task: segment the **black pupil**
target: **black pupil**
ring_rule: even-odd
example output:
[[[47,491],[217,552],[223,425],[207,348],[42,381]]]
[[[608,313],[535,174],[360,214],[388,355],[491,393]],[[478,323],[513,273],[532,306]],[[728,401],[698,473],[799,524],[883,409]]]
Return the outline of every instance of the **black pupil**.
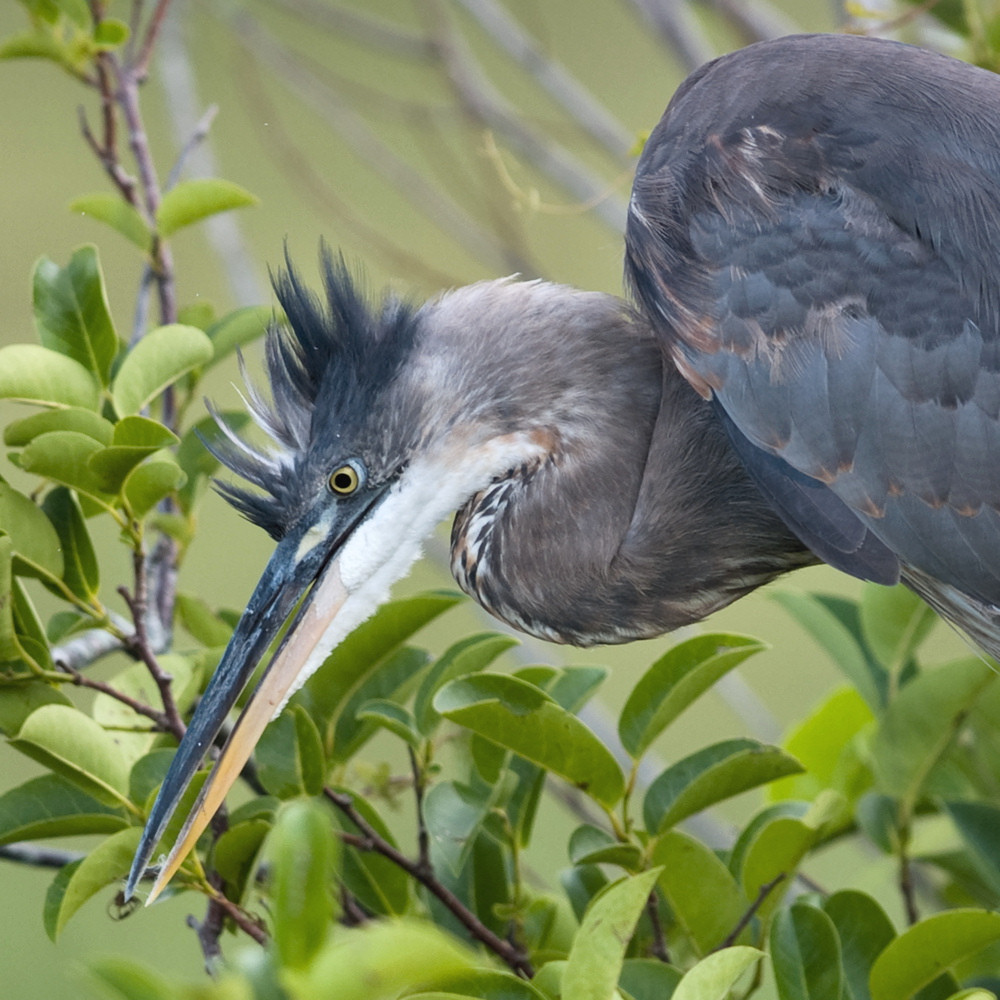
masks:
[[[340,471],[335,473],[333,482],[335,489],[344,492],[350,491],[354,486],[355,481],[353,473],[349,471]]]

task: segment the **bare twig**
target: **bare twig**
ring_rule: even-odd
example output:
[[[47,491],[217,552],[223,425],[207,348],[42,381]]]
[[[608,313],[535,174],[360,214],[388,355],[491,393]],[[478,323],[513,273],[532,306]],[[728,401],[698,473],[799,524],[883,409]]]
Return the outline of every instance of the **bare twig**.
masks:
[[[324,796],[348,818],[361,834],[341,833],[341,840],[360,850],[375,852],[387,858],[431,892],[462,924],[474,938],[486,946],[518,973],[526,978],[531,978],[534,973],[531,963],[521,950],[499,936],[488,927],[450,890],[434,877],[423,870],[419,861],[413,861],[384,839],[365,819],[355,807],[351,796],[328,787],[324,789]]]
[[[407,747],[412,771],[418,831],[418,856],[417,865],[429,877],[433,877],[433,868],[430,855],[430,839],[424,816],[424,795],[426,787],[426,775],[419,765],[414,749],[408,743]]]
[[[651,949],[653,956],[666,964],[670,964],[670,957],[666,942],[666,938],[659,912],[659,898],[655,888],[649,895],[646,906],[647,912],[653,932],[653,939]]]
[[[61,868],[66,865],[83,859],[86,855],[82,853],[67,851],[20,842],[0,846],[0,859],[32,867],[49,868]]]
[[[136,713],[150,719],[157,730],[170,731],[170,727],[166,714],[153,708],[141,701],[132,697],[110,684],[84,675],[74,668],[61,661],[56,661],[57,666],[71,677],[75,685],[104,694],[125,705]]]
[[[914,880],[912,863],[905,845],[901,845],[899,856],[899,885],[908,924],[912,926],[920,921],[919,912],[916,900],[916,888]]]
[[[757,896],[744,913],[731,932],[715,950],[721,950],[733,945],[750,922],[773,890],[787,878],[787,873],[781,872],[770,881],[760,886]]]

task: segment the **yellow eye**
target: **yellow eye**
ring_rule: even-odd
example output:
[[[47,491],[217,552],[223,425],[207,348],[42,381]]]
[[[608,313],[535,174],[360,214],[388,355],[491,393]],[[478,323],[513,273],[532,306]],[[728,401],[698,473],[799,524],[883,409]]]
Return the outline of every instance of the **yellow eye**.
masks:
[[[357,490],[361,482],[361,477],[357,468],[352,464],[345,464],[335,470],[329,477],[329,486],[336,495],[346,496],[352,494]]]

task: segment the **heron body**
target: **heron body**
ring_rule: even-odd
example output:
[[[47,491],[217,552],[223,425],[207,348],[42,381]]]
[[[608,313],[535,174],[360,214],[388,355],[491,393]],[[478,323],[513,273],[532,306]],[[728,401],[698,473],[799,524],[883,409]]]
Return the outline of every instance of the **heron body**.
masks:
[[[194,717],[150,817],[126,893],[131,894],[181,794],[264,652],[300,599],[302,605],[235,729],[156,885],[158,893],[214,812],[268,720],[352,627],[369,615],[413,562],[428,531],[453,513],[452,566],[460,585],[497,617],[542,638],[584,645],[652,636],[701,618],[791,568],[822,560],[860,577],[890,583],[902,578],[990,652],[1000,654],[1000,355],[998,351],[1000,212],[1000,81],[964,64],[894,43],[834,36],[801,36],[760,44],[708,64],[681,85],[638,164],[626,238],[626,272],[641,310],[608,296],[541,282],[491,281],[453,290],[415,309],[388,298],[378,309],[367,302],[343,265],[326,256],[324,301],[307,291],[291,268],[275,284],[289,327],[267,336],[268,399],[251,388],[250,409],[274,443],[260,450],[233,435],[216,453],[254,488],[223,484],[223,494],[278,544]]]

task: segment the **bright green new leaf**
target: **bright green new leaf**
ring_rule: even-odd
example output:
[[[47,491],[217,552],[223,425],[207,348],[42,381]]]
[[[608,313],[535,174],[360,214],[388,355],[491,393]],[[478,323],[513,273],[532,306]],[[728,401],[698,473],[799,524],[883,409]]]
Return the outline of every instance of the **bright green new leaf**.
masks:
[[[868,645],[884,666],[896,674],[914,654],[937,620],[934,610],[911,590],[902,585],[887,587],[872,583],[865,583],[860,604],[861,625]]]
[[[101,51],[109,51],[121,46],[128,40],[130,32],[127,24],[115,18],[102,17],[100,23],[95,26],[93,36],[95,47]]]
[[[875,961],[870,974],[871,1000],[905,1000],[960,962],[1000,939],[1000,913],[969,908],[952,910],[932,915],[904,931],[887,945]]]
[[[168,386],[193,369],[207,364],[213,357],[212,343],[204,332],[192,326],[169,324],[150,331],[125,356],[112,384],[112,395],[117,412],[122,416],[138,413]]]
[[[306,968],[329,937],[332,918],[336,915],[334,904],[334,880],[337,857],[337,842],[330,826],[328,811],[316,801],[305,799],[287,803],[279,812],[264,848],[264,854],[270,864],[270,898],[273,917],[274,944],[281,966],[294,969]]]
[[[439,690],[433,701],[434,709],[449,719],[514,752],[566,780],[609,808],[621,799],[625,786],[624,777],[615,759],[596,735],[580,721],[538,688],[518,678],[495,674],[466,676],[451,682]]]
[[[652,665],[636,685],[623,708],[619,723],[619,735],[625,748],[633,758],[638,758],[677,716],[720,678],[755,653],[767,647],[758,640],[742,635],[714,633],[696,636],[678,643]]]
[[[394,734],[414,748],[418,747],[422,740],[422,736],[417,728],[415,719],[409,709],[397,702],[384,699],[372,699],[362,703],[356,714],[358,719],[368,721]]]
[[[342,928],[329,945],[319,953],[310,968],[298,974],[288,974],[292,994],[315,1000],[394,1000],[416,981],[428,984],[447,982],[460,974],[474,972],[478,962],[475,956],[443,931],[424,921],[393,920],[369,923],[359,929]]]
[[[113,834],[91,851],[74,871],[67,882],[52,923],[53,941],[58,937],[69,920],[87,900],[110,885],[115,884],[127,874],[141,834],[140,827],[131,827]]]
[[[716,948],[737,926],[747,908],[747,901],[740,887],[716,852],[703,843],[680,831],[670,829],[656,840],[651,860],[663,870],[657,883],[669,902],[671,909],[690,939],[697,953],[703,956]]]
[[[904,687],[889,705],[871,743],[872,763],[879,789],[911,805],[916,802],[932,769],[946,753],[976,699],[997,676],[985,662],[973,657],[968,657],[917,676]]]
[[[36,265],[33,281],[34,314],[41,345],[76,361],[103,385],[108,385],[111,367],[119,351],[120,343],[111,318],[102,274],[96,248],[88,244],[75,251],[64,269],[43,256]]]
[[[609,887],[590,906],[573,941],[562,977],[562,996],[576,1000],[607,1000],[612,996],[618,981],[627,946],[660,873],[658,868],[626,878]]]
[[[671,1000],[727,1000],[730,990],[747,971],[762,958],[764,953],[755,948],[744,946],[733,946],[713,953],[702,959],[684,975],[674,991]]]
[[[54,431],[37,436],[20,454],[19,465],[24,471],[47,478],[84,494],[104,507],[108,507],[112,498],[103,490],[99,479],[89,467],[89,458],[96,452],[101,450],[101,446],[90,436],[72,431]]]
[[[802,771],[800,763],[778,748],[747,739],[733,739],[711,745],[679,761],[660,774],[648,788],[644,802],[644,816],[647,828],[652,833],[660,833],[684,819],[718,802],[783,776]]]
[[[506,650],[518,644],[516,639],[494,633],[482,633],[463,638],[447,649],[433,664],[422,679],[414,700],[414,715],[420,731],[425,735],[429,735],[438,723],[440,717],[431,704],[438,689],[451,680],[464,675],[482,671]]]
[[[113,832],[130,824],[121,811],[109,807],[84,792],[58,774],[47,774],[30,780],[0,795],[0,844],[53,837]]]
[[[778,912],[771,926],[770,941],[771,958],[779,997],[783,1000],[828,1000],[841,997],[843,974],[838,933],[830,917],[820,909],[806,904],[798,903]]]
[[[209,327],[206,331],[214,346],[213,364],[232,352],[262,337],[276,320],[275,308],[265,306],[248,306],[231,311]]]
[[[156,421],[139,416],[127,416],[115,424],[113,439],[109,447],[93,453],[89,459],[89,465],[107,493],[117,493],[130,472],[146,458],[163,448],[178,442],[178,438],[168,428]]]
[[[87,968],[90,975],[104,988],[101,995],[114,997],[118,1000],[180,1000],[177,988],[158,973],[137,962],[126,958],[105,957],[94,959],[88,959]]]
[[[133,516],[140,519],[144,517],[165,498],[184,484],[185,476],[183,471],[169,452],[160,451],[156,458],[150,459],[137,466],[128,476],[123,486],[123,496]]]
[[[887,671],[874,657],[865,643],[857,604],[840,598],[797,591],[778,590],[771,596],[808,631],[862,695],[873,711],[879,712],[886,703],[889,683]]]
[[[92,410],[75,407],[69,407],[61,409],[46,410],[8,424],[4,430],[4,443],[12,447],[22,447],[28,444],[39,435],[53,431],[73,431],[87,435],[102,445],[110,445],[114,434],[114,425]]]
[[[238,208],[256,204],[258,199],[244,188],[232,182],[216,178],[181,181],[165,194],[156,213],[157,230],[162,237],[168,237],[178,230],[212,215]]]
[[[89,795],[110,806],[121,806],[127,803],[128,781],[128,766],[113,738],[93,720],[76,709],[57,704],[43,705],[28,717],[15,738],[10,740],[11,746],[69,780]]]
[[[859,891],[845,890],[833,894],[824,901],[823,909],[833,922],[839,938],[844,976],[845,1000],[870,1000],[869,979],[872,967],[878,956],[895,936],[894,926],[879,904],[869,896]]]
[[[58,533],[49,518],[32,500],[0,480],[0,531],[9,536],[13,544],[14,572],[22,575],[61,578],[63,573],[63,560]]]
[[[119,195],[108,192],[100,192],[75,198],[68,207],[71,212],[89,216],[109,226],[118,232],[144,252],[148,253],[152,245],[152,233],[136,209],[122,199]]]
[[[42,346],[30,344],[15,344],[0,348],[0,397],[50,407],[77,407],[96,410],[100,399],[100,387],[96,378],[82,365],[73,358]]]

